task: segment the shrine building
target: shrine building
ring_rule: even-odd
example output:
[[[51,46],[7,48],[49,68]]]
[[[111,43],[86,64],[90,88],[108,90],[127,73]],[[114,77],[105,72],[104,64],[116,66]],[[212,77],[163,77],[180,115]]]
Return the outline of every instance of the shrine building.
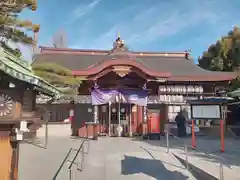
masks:
[[[198,99],[216,96],[216,90],[223,87],[227,87],[230,81],[235,78],[235,74],[227,72],[221,72],[204,70],[194,63],[190,56],[189,52],[134,52],[130,50],[119,37],[113,42],[113,48],[109,50],[64,49],[48,47],[41,47],[41,52],[36,57],[34,64],[47,63],[56,63],[65,67],[71,70],[73,75],[83,80],[78,89],[78,95],[74,97],[74,114],[72,122],[72,128],[74,133],[79,136],[85,136],[86,132],[86,128],[85,124],[98,124],[98,134],[105,133],[109,135],[117,135],[120,127],[122,135],[126,135],[141,134],[146,131],[150,131],[154,133],[160,133],[164,131],[164,124],[169,123],[174,123],[176,114],[183,108],[188,112],[191,110],[186,101],[190,99]],[[62,108],[61,111],[66,111],[66,108]],[[56,113],[53,117],[57,118]]]

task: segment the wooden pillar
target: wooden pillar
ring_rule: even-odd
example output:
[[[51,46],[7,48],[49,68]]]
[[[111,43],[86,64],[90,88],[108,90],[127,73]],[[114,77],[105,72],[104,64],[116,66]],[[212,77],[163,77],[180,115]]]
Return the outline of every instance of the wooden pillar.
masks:
[[[129,104],[129,136],[132,137],[132,106],[133,105]]]
[[[7,131],[0,131],[0,161],[1,159],[0,168],[0,179],[3,180],[10,180],[11,164],[12,152],[12,148],[10,143],[10,139],[9,132]]]
[[[22,106],[21,102],[16,101],[14,112],[13,117],[16,118],[20,117],[21,115],[22,110]]]
[[[94,123],[97,123],[98,121],[98,106],[96,105],[94,105]]]
[[[10,180],[18,180],[18,167],[19,151],[19,143],[16,141],[12,142],[11,143],[12,152],[11,163],[10,178]]]
[[[161,133],[163,133],[166,125],[166,124],[170,123],[168,121],[168,105],[166,104],[162,104],[160,107],[160,129]]]
[[[147,110],[147,106],[144,106],[143,109],[143,118],[142,131],[142,135],[147,135],[148,133],[148,128],[147,123],[148,119]]]
[[[94,123],[92,124],[93,132],[93,139],[96,140],[98,139],[98,130],[97,126],[98,128],[99,114],[98,112],[99,106],[95,105],[94,108]]]
[[[132,125],[132,133],[136,133],[137,131],[137,107],[138,106],[134,105],[132,107],[132,117],[131,121]]]
[[[137,127],[137,131],[138,133],[142,133],[142,129],[143,119],[143,107],[141,106],[137,106],[137,118],[138,122]]]

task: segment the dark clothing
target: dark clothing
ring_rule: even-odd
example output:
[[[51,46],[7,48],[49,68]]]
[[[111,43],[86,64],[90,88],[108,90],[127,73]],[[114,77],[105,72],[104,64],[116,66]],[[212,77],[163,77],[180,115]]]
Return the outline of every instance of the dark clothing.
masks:
[[[185,137],[186,135],[186,129],[185,124],[186,120],[184,116],[183,115],[179,113],[176,117],[175,120],[177,124],[178,130],[178,136],[181,137]]]

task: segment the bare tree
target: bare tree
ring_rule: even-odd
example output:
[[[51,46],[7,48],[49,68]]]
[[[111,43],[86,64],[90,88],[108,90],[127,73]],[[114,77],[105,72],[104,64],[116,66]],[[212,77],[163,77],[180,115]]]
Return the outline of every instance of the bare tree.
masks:
[[[53,37],[53,47],[58,48],[66,48],[68,47],[67,42],[67,35],[64,30],[59,30]]]

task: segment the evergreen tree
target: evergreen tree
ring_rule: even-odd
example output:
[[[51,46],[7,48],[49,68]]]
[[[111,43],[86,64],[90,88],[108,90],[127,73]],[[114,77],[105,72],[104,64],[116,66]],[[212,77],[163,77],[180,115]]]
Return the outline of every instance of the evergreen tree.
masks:
[[[202,56],[198,58],[199,66],[203,68],[214,71],[224,71],[235,72],[239,76],[231,82],[231,87],[230,85],[229,90],[233,90],[239,88],[240,88],[240,73],[239,69],[240,65],[240,28],[236,27],[235,27],[227,34],[229,35],[224,36],[214,44],[210,45],[207,51],[204,52]]]
[[[6,40],[11,39],[12,41],[30,45],[36,45],[34,39],[26,34],[24,30],[30,30],[35,33],[39,31],[40,25],[34,24],[30,21],[26,20],[19,20],[18,16],[24,8],[28,8],[35,12],[37,5],[36,0],[2,0],[0,3],[0,35],[5,36]],[[45,63],[41,64],[33,65],[33,69],[35,74],[40,77],[52,84],[63,89],[65,93],[76,94],[76,89],[80,84],[80,80],[72,76],[71,71],[59,65],[51,63]],[[16,56],[19,57],[21,56],[21,52],[17,49],[11,49],[7,43],[2,42],[2,47]]]
[[[214,44],[210,45],[207,51],[204,52],[202,56],[198,60],[200,68],[201,67],[205,69],[216,71],[235,71],[240,65],[240,30],[238,27],[234,27],[234,29],[229,32],[227,36],[224,36]]]
[[[6,33],[6,38],[12,40],[16,42],[21,42],[27,44],[34,44],[33,38],[28,36],[25,32],[20,29],[30,30],[29,29],[33,31],[34,32],[38,32],[40,27],[39,25],[33,24],[31,23],[33,22],[20,20],[19,19],[18,17],[22,10],[26,8],[30,8],[31,10],[35,11],[37,7],[36,0],[2,0],[0,3],[0,30],[1,34]]]
[[[40,77],[59,88],[66,94],[77,94],[77,90],[81,83],[81,81],[82,79],[77,78],[73,76],[71,70],[54,63],[43,63],[39,64],[33,64],[33,69],[36,75]]]

